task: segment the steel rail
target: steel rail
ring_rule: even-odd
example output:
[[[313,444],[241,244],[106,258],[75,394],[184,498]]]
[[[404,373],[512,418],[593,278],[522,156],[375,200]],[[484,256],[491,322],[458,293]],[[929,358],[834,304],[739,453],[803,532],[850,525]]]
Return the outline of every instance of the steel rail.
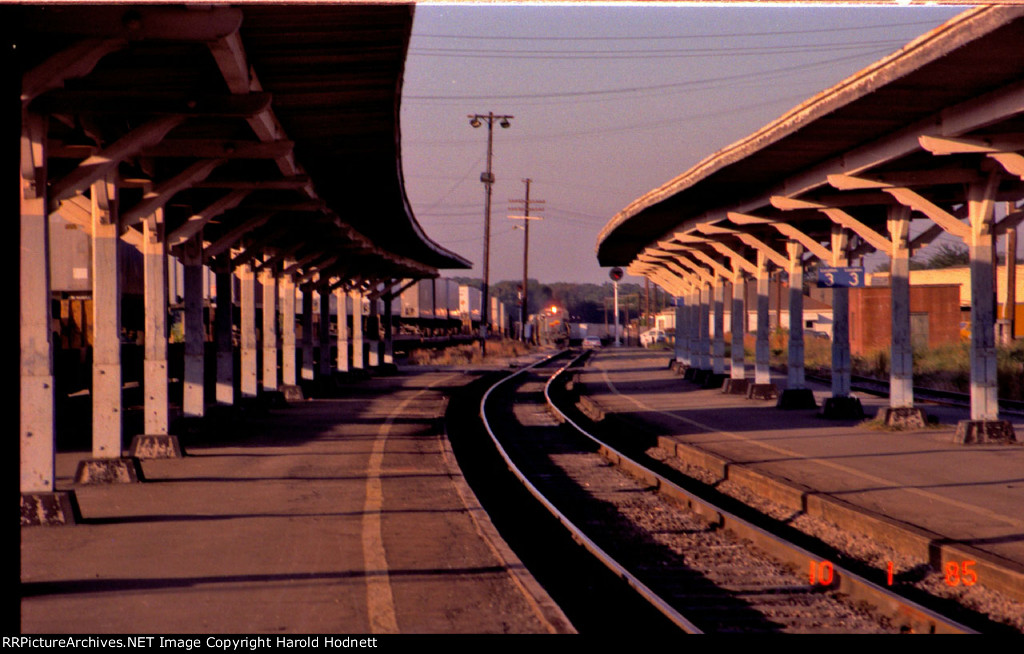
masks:
[[[681,503],[705,519],[752,542],[764,551],[798,567],[821,560],[819,556],[755,525],[686,490],[627,456],[588,432],[555,404],[550,395],[550,386],[577,362],[585,353],[557,371],[545,384],[544,395],[550,409],[580,433],[598,445],[600,453],[612,463],[642,478],[659,492]],[[847,594],[853,599],[866,601],[890,617],[910,625],[916,631],[920,630],[930,633],[957,633],[974,634],[978,632],[931,610],[833,563],[833,582],[825,586]]]
[[[495,446],[510,470],[528,490],[571,534],[573,539],[587,550],[623,580],[684,632],[692,634],[703,634],[701,630],[677,611],[593,541],[552,503],[525,475],[515,464],[492,429],[486,414],[486,404],[492,392],[520,375],[546,364],[570,350],[565,350],[535,363],[507,376],[490,387],[483,395],[480,406],[480,417]],[[556,376],[576,361],[578,357],[554,374]],[[547,398],[547,384],[544,394]]]

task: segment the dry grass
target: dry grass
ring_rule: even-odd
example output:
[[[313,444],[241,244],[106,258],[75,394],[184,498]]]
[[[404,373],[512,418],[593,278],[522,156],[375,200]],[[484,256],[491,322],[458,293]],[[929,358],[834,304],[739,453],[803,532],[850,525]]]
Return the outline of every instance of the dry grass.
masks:
[[[439,349],[418,349],[410,353],[408,363],[412,365],[435,365],[440,366],[491,363],[501,359],[512,359],[530,353],[535,349],[533,346],[509,339],[487,341],[487,355],[486,359],[482,356],[480,342],[476,342]]]
[[[966,342],[933,348],[914,348],[914,383],[919,386],[965,393],[970,390],[970,347]],[[997,370],[1000,399],[1024,400],[1024,341],[1019,340],[1011,345],[997,347]],[[852,357],[852,370],[854,374],[884,379],[888,379],[890,358],[888,348],[880,348],[864,355]],[[830,374],[831,364],[831,340],[818,338],[805,338],[805,366],[808,371]],[[771,361],[773,366],[785,367],[788,355],[788,331],[775,329],[770,339]],[[755,346],[755,337],[747,334],[745,341],[747,356],[752,360]]]

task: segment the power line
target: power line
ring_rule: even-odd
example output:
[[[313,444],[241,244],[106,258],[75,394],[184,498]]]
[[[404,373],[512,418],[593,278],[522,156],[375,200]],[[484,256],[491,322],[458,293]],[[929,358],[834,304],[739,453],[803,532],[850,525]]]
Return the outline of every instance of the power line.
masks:
[[[748,73],[698,80],[690,80],[656,85],[580,91],[527,94],[477,95],[466,96],[410,95],[403,96],[403,102],[408,101],[427,100],[453,102],[493,100],[509,100],[565,98],[582,98],[603,95],[618,95],[654,91],[677,90],[692,90],[702,88],[712,88],[723,83],[754,79],[762,80],[766,78],[764,71],[753,71]],[[783,73],[795,72],[811,68],[829,65],[851,59],[851,57],[839,57],[837,58],[782,68],[773,69],[774,76]],[[865,52],[861,56],[872,54],[872,52]]]
[[[800,34],[829,33],[878,29],[889,29],[902,27],[933,26],[942,21],[931,20],[899,23],[888,23],[873,25],[791,30],[783,30],[760,32],[747,32],[713,33],[657,36],[653,35],[641,36],[616,36],[612,35],[594,36],[499,36],[448,34],[432,34],[414,33],[412,38],[448,38],[472,40],[535,41],[634,41],[673,40],[703,38],[735,38],[796,35]]]
[[[582,60],[601,59],[653,59],[676,58],[753,56],[809,53],[823,51],[853,50],[871,47],[897,48],[904,44],[904,39],[888,39],[874,41],[859,41],[855,43],[840,45],[834,43],[814,44],[803,44],[786,47],[763,46],[744,48],[699,48],[636,50],[613,50],[609,51],[587,50],[531,50],[527,52],[516,50],[483,50],[459,48],[410,48],[409,56],[512,59],[522,60],[541,59]]]

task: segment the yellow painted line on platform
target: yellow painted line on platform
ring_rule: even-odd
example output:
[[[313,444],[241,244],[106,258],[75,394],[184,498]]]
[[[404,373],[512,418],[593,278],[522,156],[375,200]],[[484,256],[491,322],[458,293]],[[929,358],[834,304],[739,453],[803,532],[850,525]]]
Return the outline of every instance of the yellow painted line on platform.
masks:
[[[381,514],[383,506],[382,481],[384,451],[394,420],[403,414],[407,406],[436,385],[448,380],[453,375],[445,375],[407,398],[389,414],[380,428],[369,457],[362,525],[362,544],[367,590],[367,607],[370,632],[376,634],[399,633],[383,538]]]
[[[755,438],[741,435],[719,429],[673,412],[656,409],[634,398],[619,391],[609,377],[607,369],[600,368],[603,378],[610,391],[631,402],[643,410],[666,416],[702,429],[710,433],[723,435],[735,439],[749,442],[781,455],[801,459],[853,475],[862,479],[889,487],[902,487],[901,483],[866,473],[831,461],[812,457],[784,448],[765,443]],[[901,488],[905,491],[927,499],[964,509],[1015,527],[1024,527],[1024,521],[1011,518],[979,506],[955,500],[927,491],[915,488]]]

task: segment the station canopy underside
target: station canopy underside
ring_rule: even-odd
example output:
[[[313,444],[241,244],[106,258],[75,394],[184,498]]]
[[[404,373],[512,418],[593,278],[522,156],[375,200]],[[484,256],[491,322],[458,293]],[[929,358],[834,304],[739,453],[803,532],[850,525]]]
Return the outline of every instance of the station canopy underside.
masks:
[[[17,47],[22,69],[22,116],[44,116],[49,208],[78,223],[88,222],[93,184],[104,181],[117,186],[119,216],[128,240],[139,240],[140,223],[161,207],[168,246],[180,246],[201,231],[204,259],[231,257],[232,264],[254,261],[290,264],[292,273],[340,278],[418,278],[436,276],[438,268],[469,268],[470,262],[431,241],[417,223],[406,198],[400,158],[399,110],[403,71],[414,11],[411,5],[300,5],[246,4],[238,6],[64,5],[6,7],[21,27]]]
[[[967,11],[908,44],[904,48],[799,105],[759,131],[718,152],[666,184],[642,196],[614,217],[598,236],[597,256],[603,266],[631,266],[632,274],[646,274],[683,254],[703,276],[724,275],[731,259],[751,257],[750,243],[770,246],[769,259],[781,267],[786,257],[786,242],[799,242],[820,260],[834,255],[828,245],[836,225],[857,235],[850,257],[893,246],[886,227],[893,206],[903,206],[936,222],[911,242],[911,249],[924,246],[944,230],[966,239],[970,232],[967,207],[969,196],[989,184],[988,201],[1019,201],[1024,195],[1024,7],[984,7]],[[1015,209],[995,227],[999,231],[1020,222],[1021,212]]]

